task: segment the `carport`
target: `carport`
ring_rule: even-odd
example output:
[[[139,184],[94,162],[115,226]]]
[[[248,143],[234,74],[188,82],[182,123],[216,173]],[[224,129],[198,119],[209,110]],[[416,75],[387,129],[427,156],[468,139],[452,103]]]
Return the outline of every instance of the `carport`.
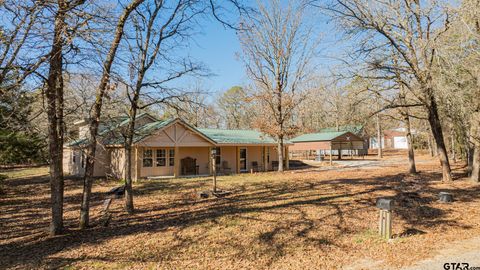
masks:
[[[289,153],[293,156],[299,153],[303,153],[308,159],[311,155],[312,151],[316,153],[316,158],[329,156],[330,163],[332,163],[332,156],[337,155],[339,160],[342,158],[342,154],[349,154],[353,159],[353,155],[361,156],[365,155],[366,151],[363,139],[356,135],[350,132],[339,131],[341,132],[327,132],[303,134],[290,140],[293,144],[293,145],[289,147]]]

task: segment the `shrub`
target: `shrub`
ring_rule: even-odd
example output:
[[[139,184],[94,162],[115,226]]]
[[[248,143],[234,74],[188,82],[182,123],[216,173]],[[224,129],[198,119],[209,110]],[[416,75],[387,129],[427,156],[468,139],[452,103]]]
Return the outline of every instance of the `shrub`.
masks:
[[[5,181],[8,177],[6,176],[8,175],[0,174],[0,194],[3,193],[2,187],[3,189],[3,185],[4,179]]]

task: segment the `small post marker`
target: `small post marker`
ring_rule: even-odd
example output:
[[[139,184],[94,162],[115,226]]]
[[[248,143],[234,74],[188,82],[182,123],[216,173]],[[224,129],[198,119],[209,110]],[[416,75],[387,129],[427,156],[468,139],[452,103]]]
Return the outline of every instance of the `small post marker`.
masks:
[[[378,198],[376,204],[377,208],[381,209],[380,210],[379,215],[379,233],[383,238],[387,239],[391,239],[392,235],[392,215],[393,205],[394,201],[392,199],[382,198]]]

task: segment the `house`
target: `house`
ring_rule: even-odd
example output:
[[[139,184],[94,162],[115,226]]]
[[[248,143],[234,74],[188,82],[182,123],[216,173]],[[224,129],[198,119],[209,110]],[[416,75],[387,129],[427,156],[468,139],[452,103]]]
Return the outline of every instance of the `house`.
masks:
[[[193,127],[181,119],[158,120],[148,114],[142,114],[137,117],[132,152],[132,179],[150,178],[170,176],[175,177],[193,175],[212,175],[212,153],[215,152],[215,161],[217,173],[235,173],[274,170],[278,165],[278,159],[276,143],[273,139],[257,131],[249,130],[202,129]],[[103,124],[99,132],[100,139],[97,146],[94,176],[102,177],[107,176],[121,179],[125,177],[125,166],[126,158],[123,146],[124,138],[121,131],[127,127],[129,122],[129,118],[117,118]],[[84,173],[85,163],[84,148],[87,142],[86,135],[67,145],[64,149],[64,169],[67,174],[80,176]],[[79,129],[79,134],[85,135],[86,121],[80,121],[76,123]],[[284,151],[288,153],[288,141]],[[288,158],[284,161],[288,170]]]
[[[406,130],[403,128],[397,128],[399,129],[394,129],[384,130],[383,133],[383,137],[381,138],[381,142],[382,148],[387,149],[408,149],[408,145],[406,135]],[[369,148],[373,149],[377,149],[378,148],[377,137],[371,137],[369,140]]]
[[[294,144],[288,148],[292,156],[301,152],[305,153],[315,151],[317,157],[329,155],[331,161],[333,155],[337,155],[340,160],[343,155],[347,154],[364,155],[365,153],[364,140],[360,137],[349,131],[338,131],[336,132],[324,132],[304,134],[289,140]]]

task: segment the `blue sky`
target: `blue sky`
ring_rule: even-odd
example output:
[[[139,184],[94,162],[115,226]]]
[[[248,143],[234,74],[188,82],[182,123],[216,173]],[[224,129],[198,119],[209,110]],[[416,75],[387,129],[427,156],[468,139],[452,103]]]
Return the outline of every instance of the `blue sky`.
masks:
[[[204,86],[209,90],[213,92],[223,91],[233,86],[242,84],[246,79],[242,61],[235,55],[241,51],[239,42],[236,35],[235,30],[226,28],[216,21],[210,20],[205,22],[202,33],[195,37],[195,43],[191,45],[190,55],[195,59],[204,63],[214,75],[204,80]]]
[[[236,85],[243,85],[248,82],[245,72],[244,65],[237,55],[241,53],[240,45],[235,30],[226,28],[220,23],[214,20],[207,20],[203,25],[202,33],[195,36],[195,41],[191,46],[189,54],[195,59],[204,63],[210,70],[215,75],[203,80],[202,86],[212,92],[222,92]],[[329,23],[327,18],[317,13],[317,16],[314,15],[319,35],[322,35],[322,40],[320,44],[320,56],[313,61],[318,65],[318,73],[328,76],[328,70],[338,63],[333,57],[339,57],[343,52],[344,43],[339,43],[339,39],[338,32],[333,29],[334,27],[333,23]]]

